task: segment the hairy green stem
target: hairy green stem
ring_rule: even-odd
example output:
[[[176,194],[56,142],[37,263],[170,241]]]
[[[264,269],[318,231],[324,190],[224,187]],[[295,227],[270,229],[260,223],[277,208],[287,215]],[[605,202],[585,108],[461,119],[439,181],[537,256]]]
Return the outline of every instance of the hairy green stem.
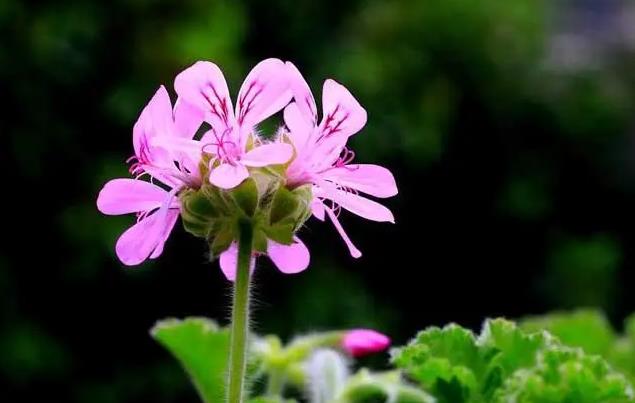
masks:
[[[244,403],[244,388],[246,367],[247,347],[249,332],[250,264],[253,246],[253,228],[250,220],[244,219],[239,222],[238,254],[236,276],[234,285],[229,365],[228,403]]]

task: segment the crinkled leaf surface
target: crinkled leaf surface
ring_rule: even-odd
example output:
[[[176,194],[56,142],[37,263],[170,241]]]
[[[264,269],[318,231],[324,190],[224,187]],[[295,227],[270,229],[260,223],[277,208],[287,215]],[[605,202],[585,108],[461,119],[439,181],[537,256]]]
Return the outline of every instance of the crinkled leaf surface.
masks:
[[[564,345],[582,348],[587,353],[600,355],[618,370],[628,376],[632,383],[635,379],[635,315],[626,319],[623,335],[616,334],[609,322],[601,311],[590,309],[581,309],[569,312],[557,312],[542,316],[530,317],[521,321],[521,327],[527,331],[547,330],[558,338]]]
[[[534,368],[518,371],[506,381],[502,388],[496,393],[494,402],[501,403],[512,401],[519,403],[617,403],[633,401],[633,391],[631,386],[624,376],[613,371],[604,359],[598,356],[585,355],[581,349],[575,349],[561,346],[557,346],[542,351],[539,356],[539,362]]]
[[[469,330],[453,325],[442,328],[431,328],[420,333],[409,345],[393,352],[393,362],[441,403],[521,402],[555,402],[569,403],[581,402],[619,402],[630,401],[630,385],[626,378],[616,372],[599,356],[590,356],[579,350],[563,347],[558,340],[546,332],[525,332],[512,322],[498,319],[486,321],[478,338]]]
[[[582,309],[571,312],[558,312],[542,316],[530,317],[524,319],[520,322],[520,326],[525,330],[531,332],[546,330],[557,337],[563,344],[575,347],[581,347],[586,353],[604,355],[609,351],[616,340],[616,335],[610,324],[604,315],[600,311],[588,309]]]

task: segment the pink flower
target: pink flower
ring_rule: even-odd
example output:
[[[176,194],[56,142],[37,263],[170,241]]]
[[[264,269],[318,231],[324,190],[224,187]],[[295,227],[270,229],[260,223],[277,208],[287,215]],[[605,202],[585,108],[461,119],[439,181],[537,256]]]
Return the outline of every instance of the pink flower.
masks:
[[[356,329],[347,332],[344,336],[341,343],[342,348],[351,355],[355,357],[359,357],[385,350],[390,344],[390,339],[385,335],[373,330],[367,329]]]
[[[314,216],[323,221],[328,216],[348,247],[352,257],[360,257],[361,253],[352,242],[342,227],[337,217],[340,207],[369,220],[394,223],[394,218],[389,209],[374,201],[358,194],[362,193],[381,198],[394,196],[398,192],[394,178],[390,171],[378,165],[364,164],[351,164],[355,154],[345,146],[349,138],[364,127],[367,117],[366,112],[345,87],[330,79],[324,82],[322,99],[323,119],[318,125],[317,108],[308,85],[294,65],[287,61],[294,99],[284,110],[284,119],[297,155],[287,169],[287,186],[293,187],[309,183],[313,185],[313,194],[312,211]]]
[[[120,236],[116,245],[117,256],[125,265],[137,265],[149,258],[156,258],[162,253],[163,247],[179,215],[180,204],[175,194],[184,186],[196,187],[200,185],[197,166],[198,161],[193,161],[185,154],[168,150],[154,145],[156,139],[165,138],[191,138],[202,122],[202,113],[192,106],[178,99],[173,110],[169,95],[162,85],[142,112],[133,129],[133,144],[136,155],[128,160],[132,162],[130,171],[137,179],[122,178],[109,181],[100,191],[97,201],[97,207],[103,214],[116,215],[137,213],[137,222]],[[164,186],[140,180],[140,178],[148,174],[153,180],[161,182]]]
[[[301,240],[296,237],[291,245],[285,245],[269,240],[267,250],[267,255],[281,272],[287,274],[293,274],[298,273],[304,270],[308,267],[310,260],[310,254],[308,249]],[[234,281],[236,273],[238,248],[236,243],[233,243],[230,248],[220,254],[220,265],[221,269],[228,280]],[[251,270],[253,271],[255,267],[255,259],[258,255],[254,255],[251,262]]]
[[[214,157],[210,163],[209,182],[220,188],[230,189],[236,186],[249,176],[248,167],[263,167],[268,165],[285,163],[293,156],[293,149],[289,144],[273,143],[258,145],[251,150],[247,150],[250,137],[253,133],[256,125],[285,107],[291,99],[291,95],[285,64],[277,59],[266,59],[254,67],[241,86],[235,111],[233,109],[226,81],[220,69],[214,63],[199,61],[179,74],[175,81],[175,89],[179,96],[204,112],[204,119],[211,127],[198,144],[189,144],[196,149],[202,145],[204,151],[211,153]]]

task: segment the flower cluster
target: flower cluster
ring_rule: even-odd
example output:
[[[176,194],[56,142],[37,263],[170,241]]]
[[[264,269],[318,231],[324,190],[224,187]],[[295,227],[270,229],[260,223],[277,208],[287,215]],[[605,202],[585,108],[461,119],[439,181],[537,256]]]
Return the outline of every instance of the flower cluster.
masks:
[[[269,58],[256,65],[247,76],[240,89],[234,107],[222,72],[214,63],[199,61],[177,75],[174,86],[178,98],[173,105],[165,87],[161,86],[141,113],[133,129],[134,156],[129,159],[131,178],[119,178],[107,182],[99,194],[97,205],[101,213],[113,215],[136,213],[137,222],[122,234],[116,244],[117,257],[126,265],[136,265],[159,256],[169,235],[180,215],[187,231],[208,241],[213,256],[218,256],[222,270],[230,281],[235,276],[237,253],[237,221],[248,218],[254,227],[254,257],[266,254],[283,273],[297,273],[309,265],[309,250],[296,234],[311,215],[323,221],[328,217],[345,242],[352,256],[359,257],[361,253],[349,238],[337,218],[342,208],[369,220],[395,222],[392,213],[386,207],[360,194],[383,198],[398,194],[394,178],[388,170],[376,165],[353,163],[355,153],[346,147],[348,139],[362,129],[367,119],[366,111],[344,86],[330,79],[324,81],[322,97],[322,118],[319,122],[316,103],[307,83],[293,63]],[[259,134],[257,125],[283,110],[284,124],[270,140]]]

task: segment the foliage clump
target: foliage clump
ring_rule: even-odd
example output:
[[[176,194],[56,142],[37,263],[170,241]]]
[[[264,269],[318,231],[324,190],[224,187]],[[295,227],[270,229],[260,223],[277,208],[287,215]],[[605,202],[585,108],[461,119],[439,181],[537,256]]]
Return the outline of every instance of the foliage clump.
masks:
[[[571,313],[560,313],[523,319],[517,323],[502,319],[486,320],[479,335],[456,324],[425,329],[404,347],[393,349],[391,360],[395,368],[389,371],[375,372],[362,367],[355,373],[345,369],[339,372],[342,378],[335,383],[323,383],[327,389],[314,394],[315,380],[328,375],[329,367],[310,365],[311,360],[328,349],[332,357],[342,354],[341,364],[353,368],[352,358],[344,356],[338,344],[341,336],[338,332],[319,333],[297,338],[285,346],[275,335],[253,339],[250,367],[251,402],[365,403],[369,402],[414,403],[534,403],[613,403],[634,402],[632,382],[635,377],[635,318],[627,319],[625,335],[617,335],[604,316],[594,311],[582,310]],[[210,321],[202,319],[162,321],[153,331],[154,337],[177,357],[192,378],[204,401],[212,402],[222,395],[226,365],[227,331]],[[333,396],[326,401],[316,400],[310,396]]]

